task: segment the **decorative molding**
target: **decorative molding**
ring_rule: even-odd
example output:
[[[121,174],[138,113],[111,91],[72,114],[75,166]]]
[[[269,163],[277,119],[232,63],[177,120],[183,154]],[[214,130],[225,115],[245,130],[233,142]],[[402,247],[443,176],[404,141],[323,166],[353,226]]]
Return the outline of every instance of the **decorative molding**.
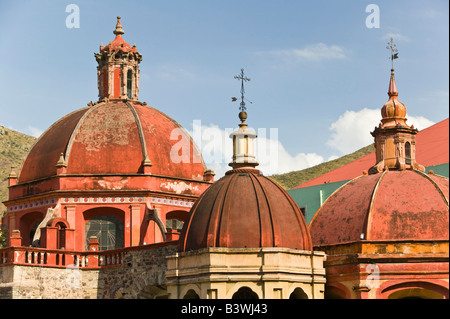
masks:
[[[8,212],[16,211],[18,210],[22,210],[39,207],[53,205],[57,203],[57,199],[53,198],[54,199],[49,199],[36,201],[29,203],[19,204],[8,207]]]
[[[176,206],[187,208],[191,208],[194,204],[195,200],[189,200],[178,198],[157,197],[153,196],[149,197],[137,196],[131,197],[127,196],[115,197],[108,196],[90,197],[78,196],[76,197],[62,197],[60,201],[62,205],[87,204],[143,204],[147,201],[153,204],[158,204]],[[27,209],[53,205],[57,203],[57,198],[42,200],[29,203],[18,204],[8,207],[7,211],[10,212],[26,210]]]

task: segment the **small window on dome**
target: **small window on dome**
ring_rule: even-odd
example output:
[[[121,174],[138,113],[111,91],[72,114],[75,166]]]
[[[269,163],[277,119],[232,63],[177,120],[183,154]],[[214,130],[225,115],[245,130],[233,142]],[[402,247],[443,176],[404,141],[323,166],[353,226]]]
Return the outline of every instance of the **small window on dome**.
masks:
[[[129,69],[127,72],[127,96],[130,100],[131,99],[132,91],[132,70]]]
[[[411,146],[409,142],[406,142],[405,145],[405,160],[406,164],[411,164]]]

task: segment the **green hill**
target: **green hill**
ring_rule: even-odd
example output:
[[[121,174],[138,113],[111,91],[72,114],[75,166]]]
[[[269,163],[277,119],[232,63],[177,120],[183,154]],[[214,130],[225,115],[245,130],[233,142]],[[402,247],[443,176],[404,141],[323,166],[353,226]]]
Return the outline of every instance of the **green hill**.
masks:
[[[344,156],[340,158],[317,165],[303,170],[290,172],[283,174],[268,176],[270,177],[286,189],[290,189],[335,169],[354,161],[355,160],[372,152],[375,151],[374,143],[353,153]]]
[[[17,174],[22,162],[22,161],[36,140],[36,138],[4,127],[0,125],[0,217],[2,217],[6,209],[2,202],[8,199],[8,177],[11,171],[11,167],[14,166]]]

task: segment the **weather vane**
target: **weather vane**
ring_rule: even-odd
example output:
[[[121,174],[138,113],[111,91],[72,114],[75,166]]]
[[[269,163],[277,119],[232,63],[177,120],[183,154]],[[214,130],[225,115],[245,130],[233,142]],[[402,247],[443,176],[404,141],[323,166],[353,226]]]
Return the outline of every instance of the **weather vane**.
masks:
[[[244,74],[244,70],[242,67],[241,72],[241,74],[237,76],[234,76],[235,79],[241,80],[241,99],[240,108],[238,108],[242,111],[245,111],[246,109],[244,99],[244,95],[245,91],[244,86],[244,81],[250,81],[250,78],[247,78]],[[237,101],[237,99],[236,97],[232,97],[232,102]],[[251,103],[253,102],[248,101]]]
[[[393,64],[393,60],[398,58],[398,50],[396,48],[396,44],[393,43],[393,39],[391,36],[390,41],[389,43],[388,41],[388,46],[386,48],[391,51],[391,56],[390,58],[392,62],[392,69],[394,69]]]

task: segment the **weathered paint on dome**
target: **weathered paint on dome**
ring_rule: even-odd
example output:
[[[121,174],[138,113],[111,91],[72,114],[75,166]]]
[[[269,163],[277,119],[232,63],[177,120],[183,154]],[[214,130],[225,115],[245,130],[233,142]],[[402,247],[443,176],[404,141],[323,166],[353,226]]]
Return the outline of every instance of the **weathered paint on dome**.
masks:
[[[363,240],[386,241],[413,240],[440,240],[449,238],[448,178],[432,175],[427,175],[421,172],[413,170],[397,171],[393,170],[371,175],[363,175],[347,183],[333,193],[325,202],[313,218],[309,226],[314,246],[322,246],[354,242]]]
[[[205,191],[191,210],[182,230],[179,243],[179,251],[187,251],[210,247],[242,248],[281,247],[304,250],[312,250],[311,240],[304,217],[296,204],[283,188],[268,178],[263,176],[260,171],[250,168],[242,168],[231,171]]]
[[[57,171],[56,165],[62,152],[67,165],[65,174],[83,175],[88,174],[138,174],[143,172],[142,166],[147,156],[151,163],[151,174],[198,180],[202,180],[205,168],[201,155],[189,134],[176,122],[168,116],[153,108],[140,103],[115,100],[106,103],[102,102],[74,112],[58,121],[45,132],[30,151],[21,170],[19,178],[19,183],[31,181],[56,175]],[[184,153],[188,154],[186,158],[180,157]]]
[[[56,175],[56,163],[57,163],[61,153],[65,152],[67,145],[76,126],[79,122],[82,116],[87,112],[89,108],[84,108],[75,111],[65,116],[56,122],[43,133],[30,150],[21,167],[18,182],[22,183]]]

